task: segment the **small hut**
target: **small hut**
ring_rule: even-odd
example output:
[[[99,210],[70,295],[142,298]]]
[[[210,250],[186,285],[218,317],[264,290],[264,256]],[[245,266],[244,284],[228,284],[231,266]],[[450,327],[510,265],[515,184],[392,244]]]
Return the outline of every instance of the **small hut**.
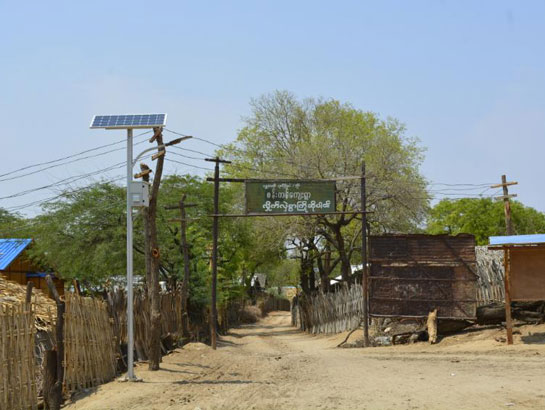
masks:
[[[511,312],[511,301],[517,301],[524,302],[545,300],[545,234],[536,234],[532,235],[498,236],[489,238],[490,244],[487,249],[499,250],[503,250],[504,254],[506,326],[507,332],[507,340],[508,344],[513,344],[513,338]]]
[[[28,282],[33,282],[35,288],[41,289],[46,293],[48,293],[45,277],[49,274],[53,277],[53,280],[58,291],[61,296],[64,292],[64,282],[51,272],[46,272],[38,266],[28,257],[27,252],[28,248],[32,245],[32,239],[17,239],[12,238],[8,239],[0,239],[0,274],[6,279],[24,285]]]

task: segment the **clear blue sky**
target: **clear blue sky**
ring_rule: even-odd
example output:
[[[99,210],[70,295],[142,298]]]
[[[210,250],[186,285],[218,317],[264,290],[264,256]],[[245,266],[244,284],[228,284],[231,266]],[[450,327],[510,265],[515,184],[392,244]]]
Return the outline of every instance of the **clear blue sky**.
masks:
[[[397,118],[407,125],[408,135],[419,137],[427,152],[422,172],[430,181],[446,183],[484,183],[498,181],[503,172],[520,184],[512,189],[524,203],[545,212],[545,195],[543,179],[545,144],[545,1],[281,1],[216,2],[66,1],[0,2],[0,52],[2,148],[0,175],[25,165],[56,158],[124,138],[123,132],[90,130],[88,126],[93,114],[117,113],[168,112],[168,128],[223,143],[233,140],[248,110],[248,99],[278,89],[287,89],[301,97],[318,96],[351,102],[355,107]],[[124,160],[124,151],[119,151],[97,160],[88,160],[13,181],[0,182],[0,197],[48,184],[68,176],[93,171]],[[4,208],[51,196],[53,191],[47,190],[0,203]],[[215,147],[193,140],[184,146],[211,153]],[[169,164],[168,171],[203,173],[197,169]],[[201,166],[209,166],[205,162],[186,160]]]

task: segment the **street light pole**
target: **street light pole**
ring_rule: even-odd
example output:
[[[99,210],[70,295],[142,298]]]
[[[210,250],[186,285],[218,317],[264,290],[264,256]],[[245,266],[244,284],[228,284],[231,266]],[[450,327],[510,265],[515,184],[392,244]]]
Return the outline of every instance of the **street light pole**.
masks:
[[[126,206],[127,228],[126,246],[127,262],[127,329],[128,365],[127,380],[132,381],[137,380],[134,374],[134,339],[133,288],[133,224],[132,215],[133,199],[132,184],[133,180],[132,171],[134,165],[133,160],[133,128],[148,129],[164,128],[166,125],[167,113],[162,114],[136,114],[114,115],[95,115],[91,121],[90,128],[95,129],[127,129],[127,178],[126,182],[127,190],[126,196],[127,202]],[[188,136],[168,142],[160,148],[176,144],[182,140],[192,137]],[[146,206],[139,202],[136,206]],[[140,191],[140,195],[145,195]],[[136,158],[138,159],[143,153]]]
[[[132,210],[131,189],[133,162],[133,129],[127,128],[127,198],[126,210],[127,218],[127,236],[126,234],[127,247],[126,251],[127,255],[127,322],[128,356],[128,370],[127,377],[130,382],[136,379],[134,372],[134,338],[133,299],[133,229]]]

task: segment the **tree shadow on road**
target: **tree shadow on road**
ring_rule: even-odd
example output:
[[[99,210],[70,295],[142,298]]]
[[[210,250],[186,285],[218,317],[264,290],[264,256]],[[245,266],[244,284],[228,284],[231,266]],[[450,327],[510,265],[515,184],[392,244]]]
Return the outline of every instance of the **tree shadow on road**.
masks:
[[[270,336],[268,337],[278,336],[299,335],[302,333],[298,330],[291,329],[291,330],[266,331],[261,332],[257,331],[258,332],[239,332],[241,331],[233,332],[229,332],[227,336],[232,336],[236,338],[242,338],[250,336]]]
[[[247,380],[183,380],[177,381],[171,383],[181,385],[194,384],[198,385],[202,384],[205,385],[209,384],[210,385],[233,384],[264,384],[266,383]]]
[[[522,336],[521,339],[525,344],[545,344],[545,332],[540,333],[530,334],[526,336]]]

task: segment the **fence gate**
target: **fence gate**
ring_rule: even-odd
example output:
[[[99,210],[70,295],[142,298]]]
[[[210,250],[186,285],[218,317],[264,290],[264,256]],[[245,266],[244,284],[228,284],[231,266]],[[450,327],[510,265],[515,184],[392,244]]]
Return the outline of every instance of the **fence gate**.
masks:
[[[392,235],[370,236],[369,241],[370,262],[371,266],[369,302],[371,316],[380,317],[425,317],[434,309],[438,309],[438,318],[475,319],[477,302],[475,240],[473,235],[461,234],[456,236],[440,235],[417,235]]]

